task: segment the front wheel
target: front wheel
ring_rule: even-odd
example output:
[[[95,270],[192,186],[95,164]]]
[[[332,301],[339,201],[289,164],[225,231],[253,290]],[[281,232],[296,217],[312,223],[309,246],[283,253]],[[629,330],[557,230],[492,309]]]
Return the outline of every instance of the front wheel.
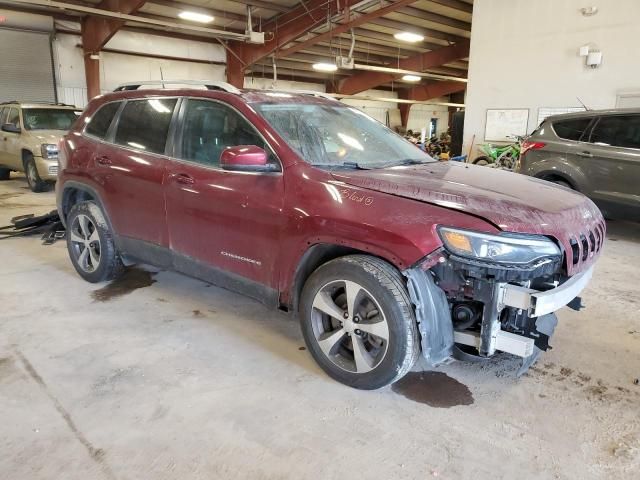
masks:
[[[11,171],[10,169],[2,168],[0,168],[0,180],[9,180]]]
[[[364,255],[354,255],[335,259],[319,267],[308,280],[303,290],[300,307],[300,318],[302,331],[308,350],[323,370],[334,379],[349,386],[361,389],[377,389],[397,381],[409,371],[419,356],[419,336],[412,306],[401,274],[391,265],[377,258]]]
[[[30,188],[33,192],[38,193],[46,191],[50,188],[47,182],[43,181],[38,173],[34,158],[31,154],[28,154],[24,161],[24,166],[28,184]]]

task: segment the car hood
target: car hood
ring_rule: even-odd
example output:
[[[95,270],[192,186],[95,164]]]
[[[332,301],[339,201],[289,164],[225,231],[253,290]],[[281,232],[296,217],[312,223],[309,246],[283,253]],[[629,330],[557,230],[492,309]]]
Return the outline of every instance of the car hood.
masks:
[[[579,240],[583,234],[587,239],[592,231],[594,237],[604,237],[604,223],[598,208],[585,195],[531,177],[495,169],[454,162],[439,162],[424,165],[371,170],[362,170],[332,173],[335,179],[350,185],[412,199],[467,213],[485,219],[504,231],[531,234],[541,234],[555,237],[564,247],[566,251],[571,251],[572,243]],[[600,245],[594,245],[594,256]]]
[[[29,133],[30,137],[35,140],[42,144],[57,144],[62,137],[66,132],[63,130],[30,130]]]

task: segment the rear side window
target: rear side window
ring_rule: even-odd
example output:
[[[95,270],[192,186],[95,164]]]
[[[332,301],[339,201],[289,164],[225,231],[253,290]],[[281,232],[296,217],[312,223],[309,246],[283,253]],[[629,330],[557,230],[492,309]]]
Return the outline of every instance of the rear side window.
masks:
[[[90,135],[100,139],[104,139],[110,126],[114,116],[122,102],[113,102],[102,106],[98,110],[91,118],[89,123],[84,131]]]
[[[591,122],[593,118],[580,118],[576,119],[556,121],[553,125],[553,129],[560,138],[570,140],[579,141],[585,131]]]
[[[117,144],[153,153],[164,153],[166,141],[171,120],[177,99],[145,99],[128,101],[119,118],[115,139]]]
[[[640,115],[614,115],[612,116],[602,117],[595,126],[592,132],[590,142],[600,144],[619,147],[640,149]]]

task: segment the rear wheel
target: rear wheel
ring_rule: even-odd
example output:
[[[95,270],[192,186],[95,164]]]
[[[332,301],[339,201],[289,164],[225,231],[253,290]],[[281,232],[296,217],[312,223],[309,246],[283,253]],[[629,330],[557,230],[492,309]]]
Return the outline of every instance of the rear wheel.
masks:
[[[485,166],[490,164],[489,158],[485,156],[475,158],[472,163],[476,165]]]
[[[73,265],[80,276],[89,282],[94,283],[115,279],[124,272],[124,266],[103,212],[97,204],[91,201],[85,201],[77,204],[72,208],[67,218],[67,246],[69,255]]]
[[[363,255],[353,255],[331,261],[318,268],[311,276],[305,285],[301,299],[300,318],[302,330],[307,347],[316,361],[327,374],[339,382],[360,389],[377,389],[397,381],[411,369],[419,355],[419,337],[411,303],[401,275],[393,266],[377,258]]]
[[[36,164],[32,154],[27,154],[24,161],[25,174],[27,178],[28,185],[33,192],[38,193],[48,190],[49,184],[41,179],[37,170]]]

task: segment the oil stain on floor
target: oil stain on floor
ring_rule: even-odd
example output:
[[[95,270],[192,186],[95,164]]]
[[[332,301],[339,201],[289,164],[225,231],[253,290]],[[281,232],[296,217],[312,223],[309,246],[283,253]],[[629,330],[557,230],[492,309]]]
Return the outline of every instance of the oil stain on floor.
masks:
[[[428,371],[423,372],[411,372],[397,382],[392,385],[392,390],[410,400],[438,408],[449,408],[455,406],[466,405],[470,405],[474,403],[473,395],[467,386],[442,372]]]
[[[156,272],[151,272],[134,267],[126,268],[125,273],[105,286],[92,292],[91,295],[94,301],[99,302],[105,302],[128,294],[138,289],[150,286],[157,281],[153,277]]]

